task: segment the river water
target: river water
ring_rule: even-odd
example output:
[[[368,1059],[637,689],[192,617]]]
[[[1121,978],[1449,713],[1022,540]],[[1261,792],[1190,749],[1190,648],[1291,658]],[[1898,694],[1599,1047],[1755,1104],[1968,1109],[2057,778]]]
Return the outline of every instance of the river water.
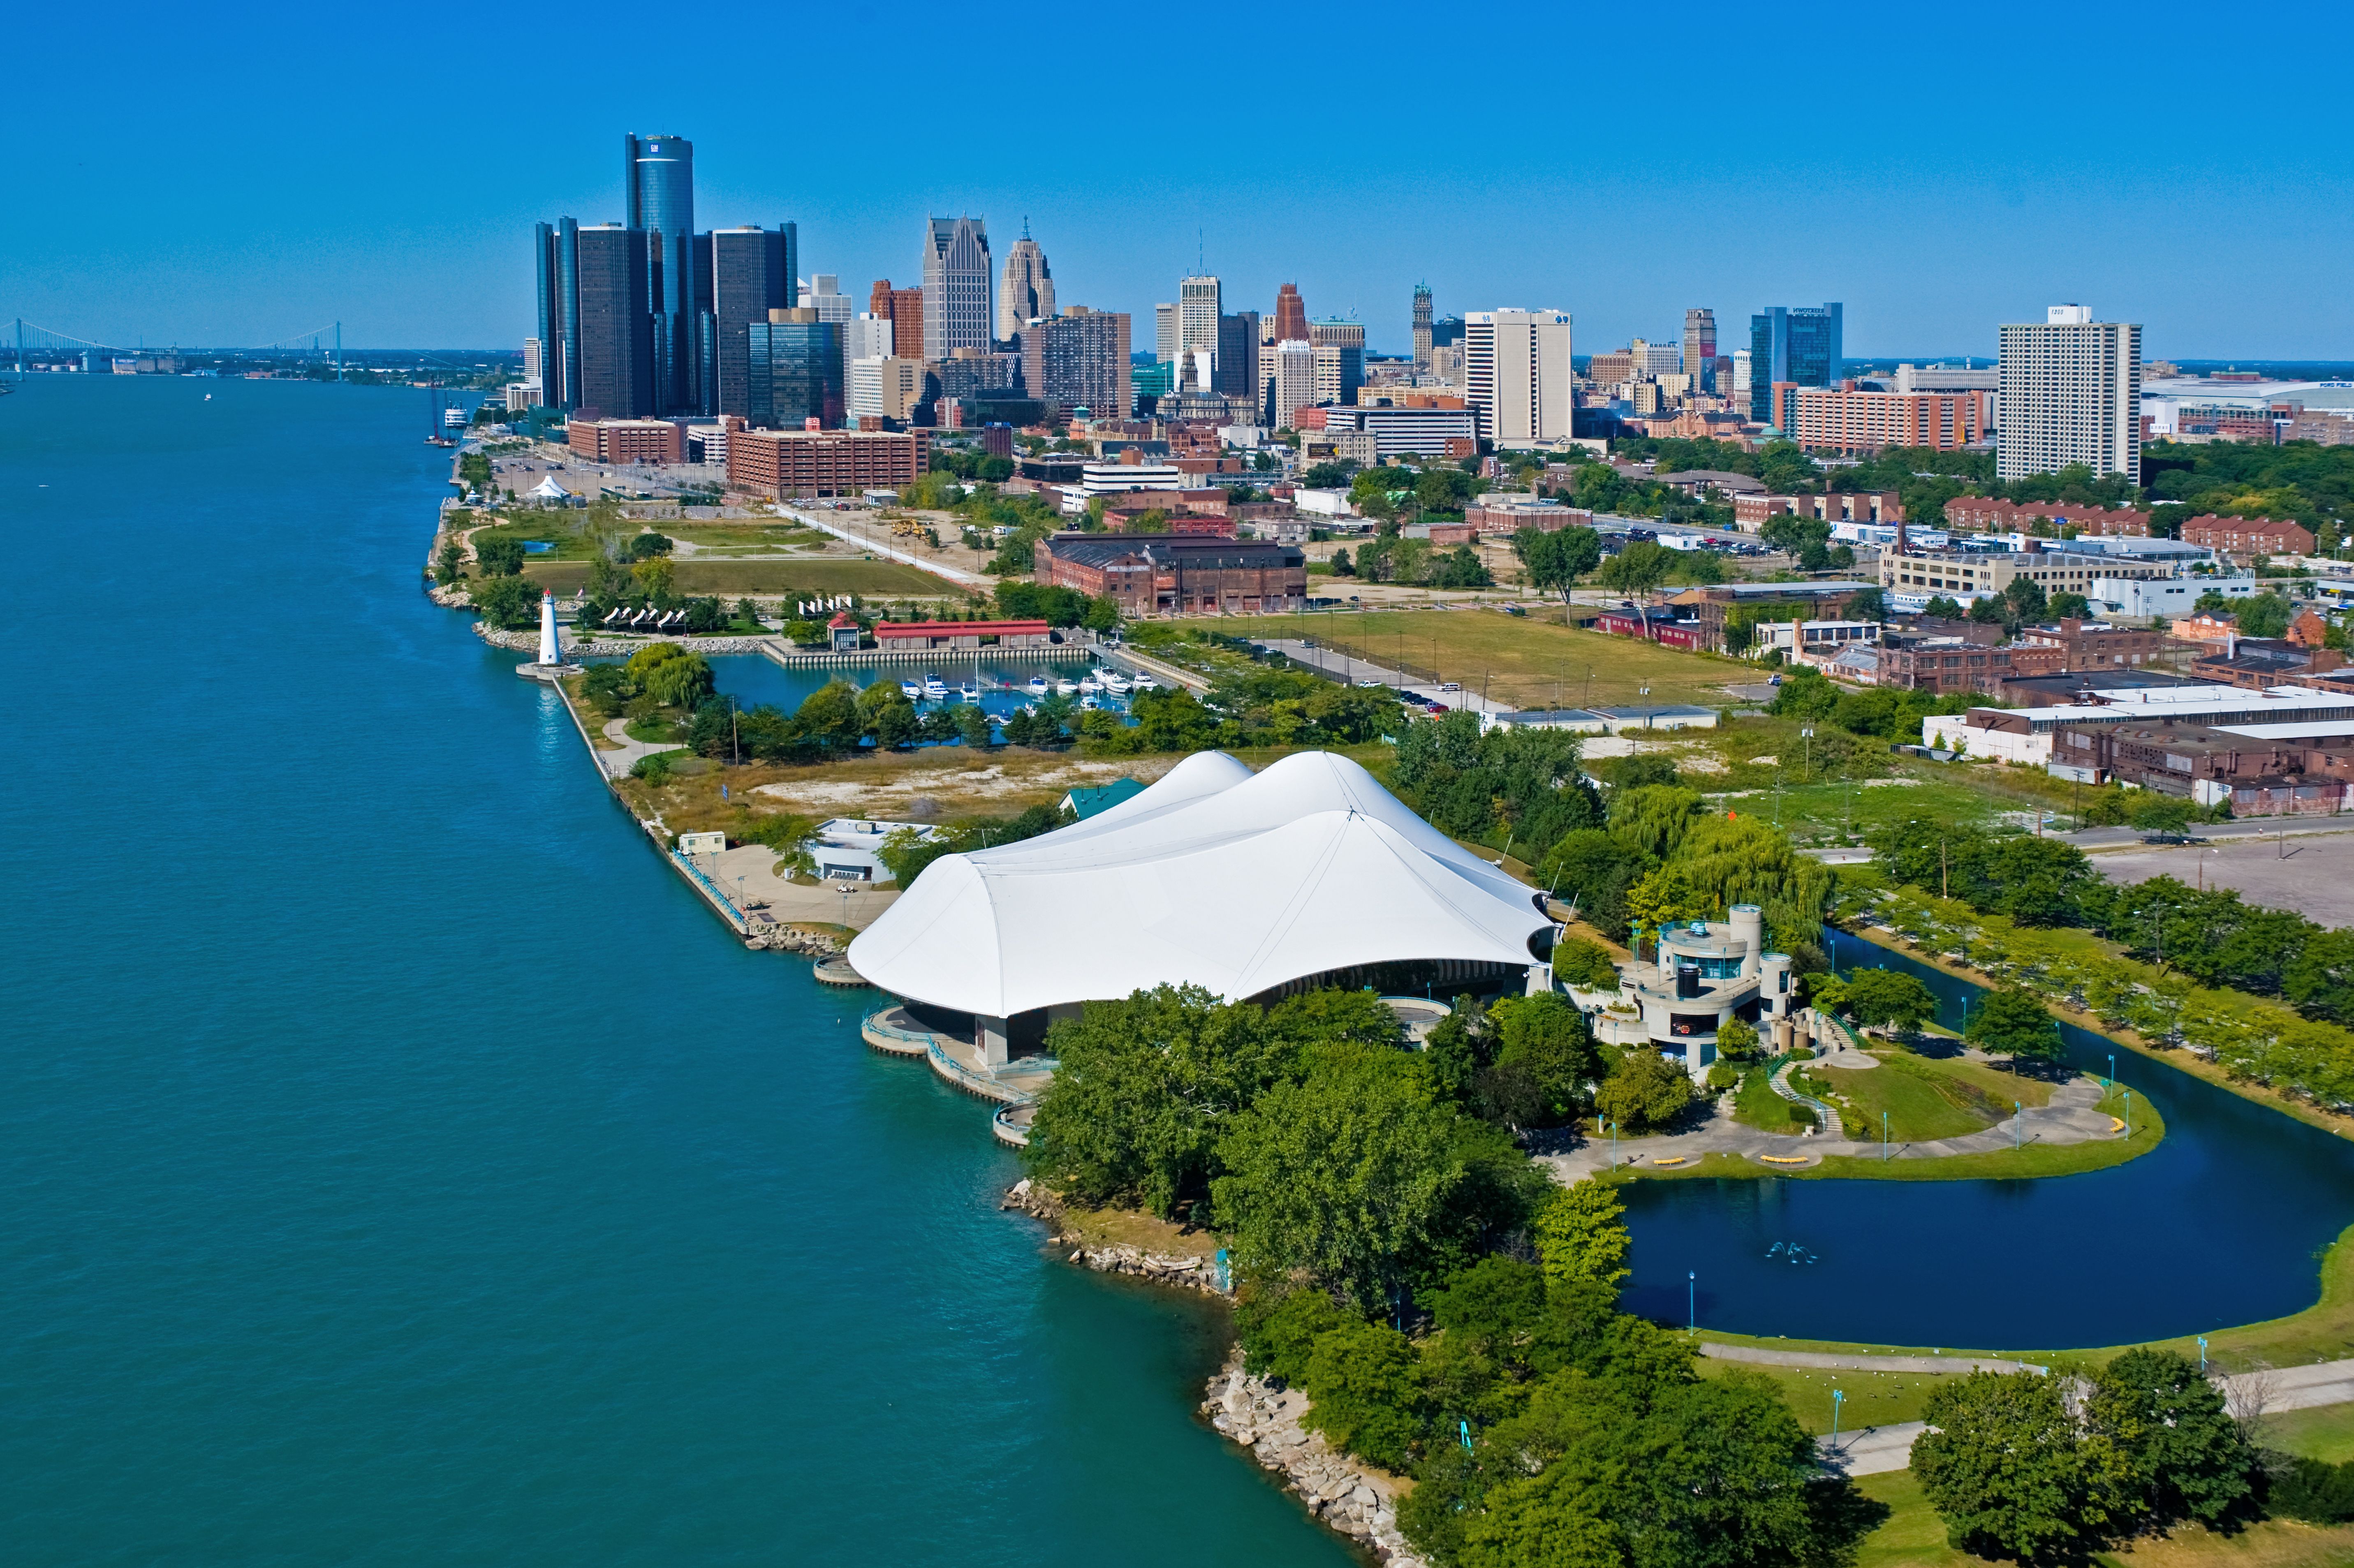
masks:
[[[1628,1309],[1734,1332],[1914,1345],[2056,1350],[2183,1335],[2297,1312],[2317,1299],[2318,1255],[2354,1218],[2354,1144],[2063,1022],[2069,1061],[2082,1071],[2108,1075],[2158,1103],[2168,1132],[2155,1151],[2110,1170],[2036,1181],[1908,1181],[1763,1179],[1640,1182],[1627,1191],[1636,1272]],[[1963,998],[1978,988],[1842,932],[1826,934],[1838,967],[1882,966],[1919,975],[1940,998],[1942,1023],[1960,1027]]]
[[[15,554],[18,763],[0,810],[0,975],[10,1027],[1,1046],[0,1540],[12,1564],[720,1564],[743,1563],[1344,1564],[1345,1552],[1191,1414],[1225,1330],[1213,1308],[1076,1271],[1043,1256],[1036,1226],[994,1209],[1015,1164],[989,1140],[982,1105],[859,1044],[856,999],[818,991],[801,962],[737,947],[610,803],[558,709],[415,588],[449,454],[420,445],[414,391],[212,380],[48,376],[0,401],[0,519]]]

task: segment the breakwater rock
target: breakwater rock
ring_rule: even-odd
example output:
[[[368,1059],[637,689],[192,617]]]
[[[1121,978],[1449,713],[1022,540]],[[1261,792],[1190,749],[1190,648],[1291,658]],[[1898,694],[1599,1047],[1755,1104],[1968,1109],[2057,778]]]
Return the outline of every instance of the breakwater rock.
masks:
[[[1126,1275],[1225,1298],[1231,1293],[1220,1286],[1215,1260],[1190,1254],[1155,1252],[1133,1245],[1090,1243],[1083,1236],[1063,1234],[1064,1209],[1058,1196],[1027,1178],[1013,1185],[1001,1202],[1001,1210],[1019,1210],[1055,1229],[1049,1238],[1050,1246],[1073,1246],[1066,1261],[1099,1272]]]
[[[1200,1409],[1221,1434],[1248,1448],[1261,1467],[1280,1473],[1319,1520],[1364,1544],[1388,1568],[1426,1568],[1396,1527],[1396,1505],[1400,1480],[1332,1449],[1322,1436],[1300,1425],[1310,1407],[1306,1393],[1246,1372],[1239,1349],[1209,1384],[1209,1395]]]
[[[569,628],[558,627],[560,650],[569,657],[625,657],[657,641],[671,642],[686,651],[706,654],[758,654],[768,639],[748,637],[699,637],[650,638],[636,640],[603,639],[580,640]],[[538,647],[538,630],[509,631],[492,627],[485,621],[476,621],[472,629],[477,636],[493,646],[513,651],[535,653]]]
[[[832,937],[821,933],[803,931],[786,927],[768,931],[757,931],[745,941],[746,948],[757,950],[782,950],[819,956],[834,954],[842,950],[842,945]]]

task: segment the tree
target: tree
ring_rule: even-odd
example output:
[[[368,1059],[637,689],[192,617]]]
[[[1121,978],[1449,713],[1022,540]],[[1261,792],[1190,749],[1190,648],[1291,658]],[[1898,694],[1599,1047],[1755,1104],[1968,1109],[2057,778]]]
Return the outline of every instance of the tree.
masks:
[[[2057,1061],[2063,1050],[2058,1025],[2041,1000],[2033,992],[2022,987],[2005,987],[1985,991],[1971,1012],[1965,1038],[1989,1054],[2011,1055],[2015,1066],[2020,1057]]]
[[[2049,612],[2057,620],[2084,619],[2089,614],[2090,600],[2084,594],[2069,591],[2062,591],[2049,596]]]
[[[473,608],[492,625],[507,630],[529,630],[538,624],[543,590],[535,583],[520,577],[493,577],[477,582],[470,591]]]
[[[1925,616],[1931,619],[1943,620],[1960,620],[1965,618],[1966,612],[1958,601],[1946,595],[1936,595],[1928,599],[1924,608]]]
[[[681,651],[676,656],[655,664],[643,675],[642,683],[644,692],[661,705],[693,711],[715,695],[716,686],[712,668],[703,656]]]
[[[1539,1210],[1534,1224],[1534,1239],[1547,1277],[1564,1281],[1589,1280],[1616,1287],[1629,1276],[1625,1264],[1632,1244],[1623,1219],[1624,1206],[1612,1188],[1590,1178],[1557,1191]]]
[[[452,585],[462,577],[463,550],[455,538],[444,541],[437,554],[433,572],[436,582],[445,588]]]
[[[1560,1126],[1573,1118],[1584,1109],[1584,1086],[1599,1069],[1585,1015],[1564,997],[1549,994],[1499,1000],[1487,1012],[1497,1037],[1492,1064],[1477,1080],[1476,1096],[1484,1117],[1513,1128]]]
[[[1938,1006],[1936,998],[1918,977],[1893,970],[1874,969],[1853,971],[1847,983],[1847,1009],[1861,1023],[1885,1027],[1901,1033],[1912,1033],[1935,1018]]]
[[[804,735],[814,744],[832,752],[854,751],[858,747],[864,726],[858,706],[858,688],[845,681],[835,680],[803,699],[794,716]]]
[[[510,535],[487,533],[477,535],[474,540],[475,557],[485,575],[494,577],[512,577],[521,572],[525,554],[522,541]]]
[[[2224,1397],[2193,1361],[2175,1352],[2137,1348],[2115,1358],[2097,1374],[2087,1414],[2091,1430],[2106,1437],[2131,1466],[2134,1491],[2141,1507],[2163,1525],[2187,1519],[2218,1528],[2252,1505],[2260,1458],[2227,1410]]]
[[[1933,1392],[1924,1412],[1929,1429],[1914,1441],[1911,1468],[1947,1527],[1948,1542],[1957,1550],[2038,1563],[2074,1561],[2110,1540],[2126,1508],[2133,1482],[2132,1469],[2107,1438],[2086,1439],[2063,1402],[2063,1379],[2033,1374],[1978,1372]]]
[[[990,718],[985,709],[976,703],[959,705],[954,711],[960,736],[967,747],[984,748],[995,743],[995,737]]]
[[[2047,596],[2041,585],[2033,578],[2019,575],[2007,586],[2001,596],[2004,604],[2008,606],[2014,619],[2023,621],[2031,621],[2040,618],[2047,609]]]
[[[2271,639],[2284,636],[2295,612],[2287,599],[2277,591],[2269,591],[2246,599],[2240,605],[2237,621],[2240,633],[2244,637]]]
[[[1616,991],[1621,982],[1618,970],[1607,949],[1596,943],[1578,938],[1570,938],[1556,944],[1550,958],[1555,978],[1566,984],[1583,989]]]
[[[1301,1425],[1322,1432],[1333,1446],[1395,1472],[1405,1470],[1422,1424],[1424,1396],[1420,1362],[1410,1340],[1389,1326],[1360,1322],[1331,1330],[1315,1339],[1303,1380],[1311,1405]]]
[[[1755,1026],[1737,1017],[1726,1020],[1719,1027],[1717,1033],[1717,1050],[1719,1057],[1727,1061],[1745,1060],[1758,1052],[1760,1042],[1759,1033]]]
[[[1656,1050],[1638,1046],[1624,1053],[1617,1066],[1595,1092],[1596,1113],[1625,1128],[1658,1128],[1672,1121],[1688,1107],[1692,1095],[1691,1083],[1684,1072]]]
[[[1543,591],[1560,590],[1565,604],[1570,603],[1576,581],[1595,570],[1602,559],[1598,535],[1591,527],[1568,527],[1547,531],[1532,526],[1520,529],[1513,535],[1512,548],[1526,570],[1530,586]]]
[[[1338,577],[1351,577],[1354,575],[1355,569],[1348,550],[1344,547],[1336,550],[1331,559],[1332,573]]]
[[[1630,595],[1636,602],[1645,639],[1649,638],[1646,600],[1674,568],[1677,553],[1649,540],[1628,544],[1602,565],[1597,578],[1603,585]]]

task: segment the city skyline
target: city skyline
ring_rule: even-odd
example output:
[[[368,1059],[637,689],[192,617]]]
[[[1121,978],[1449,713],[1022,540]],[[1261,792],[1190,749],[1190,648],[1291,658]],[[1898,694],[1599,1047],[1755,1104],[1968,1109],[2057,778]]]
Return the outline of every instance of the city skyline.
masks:
[[[922,218],[971,212],[1011,237],[1026,215],[1064,294],[1143,319],[1197,266],[1223,279],[1226,307],[1270,311],[1278,283],[1297,280],[1317,314],[1357,314],[1379,352],[1409,352],[1412,286],[1428,281],[1440,316],[1521,304],[1570,310],[1584,344],[1674,340],[1685,309],[1702,304],[1732,324],[1776,300],[1844,300],[1852,356],[1993,355],[1998,323],[2031,317],[2052,300],[2098,298],[2113,317],[2147,323],[2153,357],[2354,358],[2354,308],[2336,285],[2336,258],[2354,238],[2354,153],[2321,138],[2288,138],[2259,171],[2222,140],[2193,134],[2120,136],[2117,120],[2226,79],[2295,85],[2264,39],[2147,25],[2101,33],[2114,99],[2051,93],[2043,50],[2011,41],[2063,36],[2071,15],[1998,9],[1960,37],[1929,19],[1769,18],[1725,7],[1707,14],[1726,77],[1805,65],[1815,79],[1855,83],[1857,107],[1811,112],[1900,123],[1939,102],[1965,115],[1967,137],[1752,138],[1723,115],[1681,113],[1559,157],[1538,105],[1499,94],[1479,102],[1478,143],[1394,143],[1381,160],[1165,160],[1084,145],[1046,157],[940,161],[908,129],[837,158],[783,153],[758,109],[694,79],[650,77],[622,53],[565,62],[571,85],[521,152],[459,131],[388,135],[380,115],[324,113],[304,94],[239,99],[236,131],[270,156],[191,162],[223,109],[130,94],[95,125],[67,119],[69,73],[35,77],[25,91],[32,118],[77,125],[69,155],[28,163],[17,207],[44,214],[38,246],[19,249],[0,312],[82,337],[251,345],[339,319],[350,346],[519,344],[534,316],[514,237],[553,212],[593,224],[626,217],[612,152],[619,135],[658,129],[695,143],[699,228],[797,220],[806,268],[835,272],[854,296],[876,278],[916,281]],[[129,68],[200,80],[211,67],[268,78],[326,44],[390,78],[443,73],[437,37],[368,16],[272,26],[259,11],[222,26],[137,5],[119,38]],[[1324,44],[1333,80],[1400,69],[1379,8]],[[1659,26],[1614,16],[1581,25],[1578,58],[1638,59],[1667,40]],[[1497,31],[1548,37],[1542,12],[1493,6],[1452,23],[1463,59]],[[540,46],[518,16],[468,18],[480,58],[533,58]],[[1111,54],[1146,52],[1147,23],[1073,9],[1040,18],[1084,23]],[[1213,82],[1188,111],[1248,123],[1248,93]],[[846,78],[808,84],[813,122],[854,113]],[[2297,58],[2325,59],[2354,25],[2317,12]],[[32,16],[26,42],[37,56],[72,47],[65,17]],[[1264,16],[1228,6],[1205,18],[1245,37]],[[948,48],[925,41],[907,63],[950,66]],[[1126,90],[1109,76],[1082,103]]]

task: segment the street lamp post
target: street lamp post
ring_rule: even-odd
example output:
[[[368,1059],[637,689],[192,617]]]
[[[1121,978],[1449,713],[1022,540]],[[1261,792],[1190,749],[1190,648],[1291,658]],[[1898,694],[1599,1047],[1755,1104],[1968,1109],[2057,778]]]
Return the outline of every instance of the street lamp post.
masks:
[[[2202,1376],[2206,1375],[2208,1369],[2208,1340],[2204,1335],[2196,1337],[2200,1353],[2200,1370]]]
[[[1888,1161],[1890,1146],[1890,1113],[1883,1109],[1883,1162]]]
[[[2115,1088],[2115,1057],[2112,1052],[2107,1057],[2109,1065],[2109,1081],[2105,1086],[2111,1089]]]
[[[1802,743],[1802,782],[1810,783],[1810,748],[1814,727],[1810,723],[1801,726]]]
[[[1689,1271],[1688,1276],[1688,1332],[1696,1333],[1696,1271]]]
[[[1843,1391],[1835,1389],[1832,1393],[1834,1409],[1831,1439],[1832,1451],[1836,1454],[1840,1410],[1844,1397]]]
[[[2020,1102],[2014,1100],[2014,1150],[2021,1147],[2023,1112],[2023,1107]]]

